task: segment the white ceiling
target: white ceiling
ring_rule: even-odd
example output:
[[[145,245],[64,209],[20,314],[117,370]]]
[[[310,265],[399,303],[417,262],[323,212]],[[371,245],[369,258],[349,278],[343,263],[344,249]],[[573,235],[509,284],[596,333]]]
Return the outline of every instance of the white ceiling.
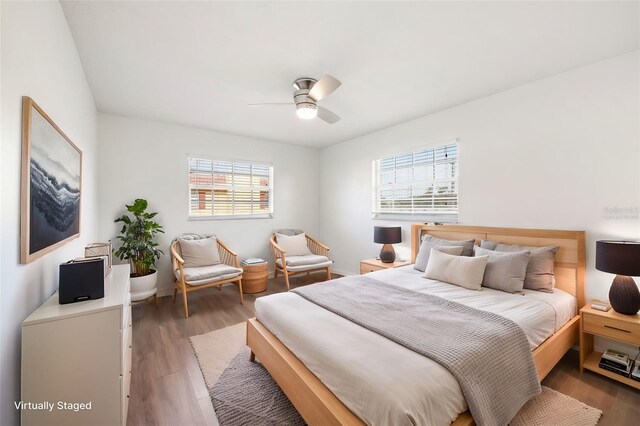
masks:
[[[151,119],[277,141],[317,147],[326,146],[551,75],[639,48],[638,2],[300,2],[296,3],[63,1],[63,7],[99,111]],[[304,121],[297,118],[293,107],[250,108],[247,103],[291,101],[293,79],[304,76],[319,78],[328,73],[342,81],[343,85],[320,104],[338,113],[343,120],[331,126],[319,120]]]

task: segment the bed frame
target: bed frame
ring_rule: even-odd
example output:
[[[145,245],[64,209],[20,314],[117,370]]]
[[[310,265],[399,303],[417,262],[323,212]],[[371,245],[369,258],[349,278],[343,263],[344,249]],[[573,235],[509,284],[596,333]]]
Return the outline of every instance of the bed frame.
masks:
[[[363,421],[352,412],[287,348],[255,318],[247,321],[247,344],[251,349],[251,359],[258,358],[309,425],[364,425]],[[477,244],[484,239],[510,244],[533,246],[558,245],[560,248],[556,254],[554,271],[556,279],[556,287],[575,296],[577,300],[577,313],[585,304],[584,287],[585,265],[585,235],[583,231],[571,231],[448,225],[433,225],[413,224],[412,228],[411,249],[412,262],[415,262],[422,236],[428,234],[436,237],[455,240],[474,238]],[[564,355],[578,341],[579,315],[577,315],[533,351],[533,357],[541,381]],[[469,426],[474,424],[473,418],[468,411],[459,415],[451,426]]]

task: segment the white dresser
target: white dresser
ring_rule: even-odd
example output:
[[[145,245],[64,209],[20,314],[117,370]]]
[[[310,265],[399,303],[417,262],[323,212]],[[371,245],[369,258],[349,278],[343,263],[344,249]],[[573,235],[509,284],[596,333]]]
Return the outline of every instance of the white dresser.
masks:
[[[26,405],[21,408],[21,425],[45,426],[50,425],[125,425],[128,407],[132,348],[131,303],[128,265],[114,266],[105,283],[105,297],[101,299],[62,305],[58,304],[58,291],[22,322],[21,399]]]

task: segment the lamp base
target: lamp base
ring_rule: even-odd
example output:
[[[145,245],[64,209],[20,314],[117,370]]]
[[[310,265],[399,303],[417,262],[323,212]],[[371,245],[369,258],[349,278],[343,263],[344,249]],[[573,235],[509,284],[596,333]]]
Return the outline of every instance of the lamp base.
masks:
[[[614,279],[609,292],[609,300],[612,307],[616,312],[627,315],[636,315],[640,309],[640,292],[635,282],[632,277],[621,275],[617,275]]]
[[[379,257],[380,257],[380,261],[384,263],[391,263],[395,262],[396,258],[396,254],[392,244],[384,244],[382,247]]]

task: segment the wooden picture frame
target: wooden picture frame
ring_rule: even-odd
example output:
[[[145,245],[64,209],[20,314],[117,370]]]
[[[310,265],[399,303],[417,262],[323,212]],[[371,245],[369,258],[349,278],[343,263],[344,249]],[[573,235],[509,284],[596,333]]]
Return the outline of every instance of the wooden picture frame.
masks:
[[[82,165],[82,152],[53,121],[30,97],[24,96],[22,104],[23,113],[22,122],[21,205],[21,264],[29,263],[79,237],[81,225]]]

